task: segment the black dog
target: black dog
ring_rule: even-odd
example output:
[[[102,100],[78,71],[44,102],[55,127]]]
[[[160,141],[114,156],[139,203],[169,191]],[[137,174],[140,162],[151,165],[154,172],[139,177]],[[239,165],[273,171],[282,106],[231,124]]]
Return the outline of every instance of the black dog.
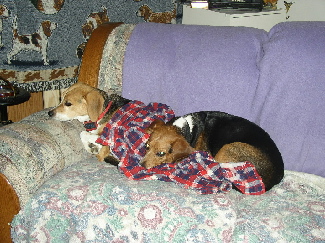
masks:
[[[142,162],[143,166],[150,168],[163,163],[173,163],[181,160],[195,150],[200,150],[207,151],[220,163],[249,161],[253,163],[257,171],[262,178],[267,191],[281,181],[284,175],[284,166],[282,157],[276,145],[267,132],[257,125],[243,118],[217,111],[206,112],[202,111],[175,118],[166,124],[160,121],[156,121],[147,128],[147,131],[150,135],[147,145],[147,152]]]

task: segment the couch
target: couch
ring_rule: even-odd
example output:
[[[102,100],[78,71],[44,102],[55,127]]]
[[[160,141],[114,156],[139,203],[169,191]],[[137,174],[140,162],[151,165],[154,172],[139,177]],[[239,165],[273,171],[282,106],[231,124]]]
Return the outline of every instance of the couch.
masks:
[[[202,195],[192,188],[171,182],[130,180],[115,167],[109,164],[99,162],[84,150],[78,134],[85,129],[79,121],[60,122],[49,118],[46,110],[33,114],[19,122],[0,128],[1,174],[1,242],[9,241],[9,227],[13,242],[321,242],[325,240],[325,151],[325,102],[324,98],[325,84],[325,22],[288,22],[278,24],[269,31],[246,27],[218,27],[156,24],[152,23],[128,24],[105,23],[93,32],[86,46],[78,76],[78,82],[83,82],[111,93],[118,93],[127,98],[145,102],[160,102],[168,105],[179,115],[201,110],[220,110],[246,118],[260,125],[272,136],[283,157],[286,172],[282,182],[267,192],[258,196],[246,195],[234,190],[224,193]]]

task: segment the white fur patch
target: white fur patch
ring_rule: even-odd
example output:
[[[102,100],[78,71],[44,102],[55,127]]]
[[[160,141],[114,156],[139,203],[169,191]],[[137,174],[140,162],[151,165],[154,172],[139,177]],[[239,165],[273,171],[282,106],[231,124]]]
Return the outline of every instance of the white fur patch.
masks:
[[[190,129],[191,134],[194,126],[193,119],[194,118],[190,115],[189,115],[185,117],[182,117],[178,119],[175,121],[174,121],[173,125],[179,127],[179,128],[183,128],[187,123]]]
[[[59,113],[57,113],[52,117],[56,120],[63,121],[68,121],[72,119],[70,118],[65,114]]]
[[[75,119],[81,122],[89,121],[90,119],[88,115],[74,117],[72,118],[66,115],[67,114],[60,113],[56,113],[54,117],[53,115],[53,118],[60,121],[69,121]]]
[[[87,152],[91,153],[92,154],[98,154],[98,153],[102,147],[102,145],[97,143],[96,142],[99,136],[96,134],[90,133],[86,131],[82,131],[80,134],[80,137],[83,144]],[[95,150],[93,149],[96,148]]]
[[[91,118],[87,115],[83,115],[85,116],[78,116],[72,119],[76,119],[81,122],[89,121],[90,119]]]

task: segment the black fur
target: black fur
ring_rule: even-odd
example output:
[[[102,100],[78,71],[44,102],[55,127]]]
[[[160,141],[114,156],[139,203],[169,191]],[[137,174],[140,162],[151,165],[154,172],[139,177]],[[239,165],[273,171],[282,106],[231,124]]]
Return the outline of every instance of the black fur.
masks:
[[[123,106],[130,102],[131,100],[124,98],[121,96],[116,94],[112,94],[109,96],[107,96],[106,92],[101,91],[102,94],[105,100],[103,107],[103,110],[105,110],[108,104],[112,101],[112,103],[109,110],[108,111],[104,116],[100,123],[101,124],[108,122],[116,111]]]
[[[256,169],[262,178],[267,190],[268,190],[281,181],[284,175],[284,166],[281,154],[276,145],[267,132],[254,123],[240,117],[217,111],[204,111],[193,113],[183,116],[184,117],[191,115],[193,119],[192,133],[190,130],[190,126],[187,122],[180,130],[181,134],[185,137],[192,147],[196,147],[195,146],[201,133],[203,133],[205,137],[208,151],[214,157],[223,146],[230,143],[239,142],[250,144],[259,150],[268,157],[268,160],[256,163],[254,163]],[[173,123],[181,117],[177,117],[168,123]]]
[[[103,110],[105,110],[109,103],[110,102],[112,101],[110,108],[103,118],[100,122],[100,124],[102,124],[108,122],[112,117],[117,110],[131,101],[131,100],[124,98],[121,96],[116,94],[112,94],[109,96],[107,96],[107,93],[102,91],[101,92],[105,100],[103,107]],[[108,156],[104,158],[104,160],[107,163],[114,165],[114,166],[118,166],[119,162],[119,160],[113,156],[111,155]]]
[[[223,146],[230,143],[239,142],[250,144],[259,150],[268,157],[268,160],[256,163],[254,163],[256,169],[262,178],[267,190],[271,189],[275,185],[281,181],[284,175],[284,166],[281,154],[276,145],[267,132],[254,123],[240,117],[217,111],[202,111],[182,116],[184,117],[191,115],[193,119],[192,132],[189,124],[185,124],[182,128],[180,132],[190,144],[194,148],[201,133],[204,134],[208,151],[214,157]],[[105,108],[110,101],[113,101],[109,110],[102,120],[102,122],[107,122],[117,110],[131,101],[116,94],[113,94],[105,98]],[[105,158],[105,162],[117,166],[119,162],[116,158],[109,156]],[[171,124],[181,117],[177,117],[168,122]]]

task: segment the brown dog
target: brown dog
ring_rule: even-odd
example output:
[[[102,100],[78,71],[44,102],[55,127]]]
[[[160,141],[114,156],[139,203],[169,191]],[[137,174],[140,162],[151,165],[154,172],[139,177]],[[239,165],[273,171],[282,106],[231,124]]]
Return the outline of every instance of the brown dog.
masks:
[[[277,4],[278,0],[263,0],[264,2],[264,6],[270,6],[272,10],[273,9],[276,10],[277,6]]]
[[[220,112],[198,112],[181,117],[175,119],[166,124],[158,120],[151,124],[146,130],[150,135],[147,145],[147,152],[141,163],[144,167],[149,168],[165,163],[174,163],[180,161],[196,150],[207,151],[214,157],[216,161],[224,163],[249,161],[253,163],[262,179],[267,191],[282,180],[284,172],[284,167],[281,155],[275,144],[268,134],[261,128],[255,124],[243,118]]]
[[[118,109],[129,102],[130,100],[124,98],[118,95],[114,94],[109,95],[103,91],[82,83],[76,83],[69,88],[62,94],[61,103],[55,108],[49,111],[48,115],[53,118],[62,121],[67,121],[75,119],[79,120],[81,122],[86,122],[91,121],[85,127],[93,126],[91,131],[82,131],[80,134],[81,140],[86,150],[90,153],[96,155],[99,161],[104,161],[117,165],[118,161],[112,156],[111,156],[109,147],[96,143],[96,141],[102,132],[106,124]]]
[[[176,6],[175,9],[173,11],[167,12],[153,12],[149,6],[145,4],[140,7],[137,13],[137,16],[142,17],[143,17],[146,22],[165,23],[169,23],[167,24],[174,23],[175,25],[176,21]]]

